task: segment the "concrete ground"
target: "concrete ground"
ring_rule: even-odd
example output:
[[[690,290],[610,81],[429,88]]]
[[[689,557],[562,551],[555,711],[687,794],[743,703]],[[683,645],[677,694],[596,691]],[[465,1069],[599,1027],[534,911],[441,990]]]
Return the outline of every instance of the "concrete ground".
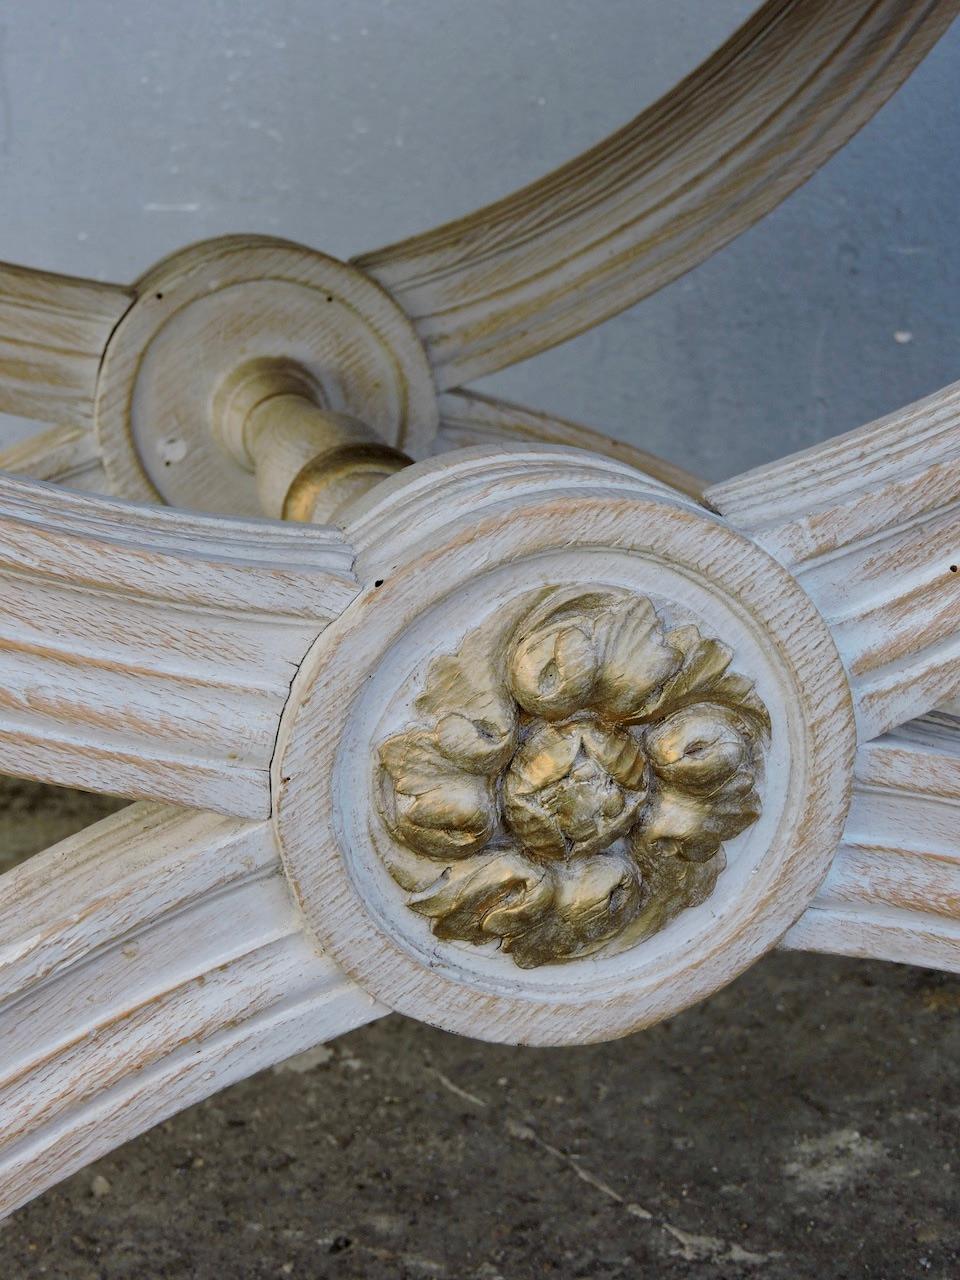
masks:
[[[394,1016],[239,1085],[162,1125],[42,1197],[0,1226],[0,1278],[71,1280],[283,1280],[494,1280],[684,1278],[955,1280],[960,1270],[960,978],[901,967],[797,954],[769,957],[714,999],[651,1031],[610,1044],[569,1050],[529,1050],[479,1044]],[[20,855],[101,813],[111,802],[8,783],[0,819],[0,849]]]

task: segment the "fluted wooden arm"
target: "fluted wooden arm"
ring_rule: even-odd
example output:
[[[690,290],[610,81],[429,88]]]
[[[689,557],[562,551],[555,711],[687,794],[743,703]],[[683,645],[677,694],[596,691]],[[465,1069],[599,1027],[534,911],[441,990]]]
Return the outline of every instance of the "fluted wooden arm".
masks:
[[[99,365],[112,330],[132,300],[132,291],[124,287],[47,273],[0,262],[0,412],[71,426],[91,427]]]
[[[309,944],[282,874],[270,826],[139,803],[36,856],[3,878],[0,921],[0,1212],[7,1212],[114,1146],[220,1087],[370,1020],[384,1011]]]
[[[960,690],[960,382],[864,428],[707,490],[706,496],[728,519],[793,571],[830,624],[854,689],[860,738],[866,740],[927,711]]]
[[[0,769],[49,782],[206,808],[247,817],[269,816],[269,770],[278,721],[294,671],[318,632],[356,594],[351,552],[337,530],[224,521],[154,508],[137,509],[0,475]]]
[[[499,202],[425,234],[357,258],[355,263],[387,287],[412,319],[428,351],[441,389],[456,386],[549,348],[627,308],[699,263],[771,210],[844,144],[900,85],[960,10],[955,0],[770,0],[711,58],[626,127],[574,161]]]
[[[783,947],[891,960],[960,972],[960,829],[957,818],[960,795],[960,718],[948,713],[932,713],[862,746],[857,756],[852,806],[839,850],[828,875],[812,903],[783,939]]]
[[[140,802],[0,877],[0,1214],[162,1117],[251,1071],[392,1009],[479,1038],[516,1043],[581,1044],[649,1026],[719,989],[777,944],[960,968],[956,831],[960,641],[960,390],[954,386],[860,431],[703,491],[697,478],[586,428],[450,387],[564,340],[672,279],[773,207],[878,108],[960,8],[960,0],[771,0],[716,56],[626,129],[564,170],[468,219],[347,264],[272,237],[232,236],[175,253],[127,290],[0,266],[0,408],[54,425],[0,460],[0,770],[126,796]]]

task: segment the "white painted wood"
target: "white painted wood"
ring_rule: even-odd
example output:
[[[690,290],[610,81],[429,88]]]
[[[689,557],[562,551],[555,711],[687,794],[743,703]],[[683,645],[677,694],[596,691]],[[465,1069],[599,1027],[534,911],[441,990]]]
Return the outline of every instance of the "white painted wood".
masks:
[[[439,398],[441,425],[433,450],[437,454],[455,449],[481,445],[501,445],[515,442],[560,445],[586,450],[595,455],[620,461],[690,497],[701,500],[704,484],[691,473],[654,455],[582,425],[548,415],[521,405],[496,399],[473,391],[461,390],[445,393]]]
[[[20,865],[3,877],[0,898],[0,1215],[174,1112],[268,1065],[362,1024],[386,1012],[307,942],[277,858],[270,825],[141,804],[129,807]]]
[[[381,440],[415,456],[427,451],[435,435],[438,417],[433,375],[423,348],[407,317],[384,290],[355,268],[310,249],[268,236],[235,235],[193,245],[156,265],[136,285],[136,299],[109,339],[98,381],[95,425],[113,493],[137,501],[161,501],[182,508],[250,516],[263,514],[252,462],[231,438],[230,409],[239,392],[244,418],[257,406],[248,393],[252,384],[267,396],[272,385],[293,381],[292,390],[324,409],[358,418]]]
[[[318,632],[355,595],[351,554],[337,530],[193,516],[168,510],[133,507],[0,475],[0,771],[57,783],[251,816],[267,816],[270,808],[268,771],[280,715],[295,669]]]
[[[60,276],[0,262],[0,412],[66,425],[91,426],[99,365],[110,334],[133,298],[125,287]]]
[[[105,494],[110,491],[95,434],[91,427],[66,426],[53,428],[39,433],[0,451],[0,471],[16,474],[82,491]]]
[[[960,383],[956,383],[871,425],[708,489],[707,500],[793,572],[829,622],[848,671],[855,696],[860,734],[864,742],[960,693]]]
[[[386,287],[412,319],[426,347],[440,388],[454,387],[540,352],[614,315],[689,270],[772,209],[860,128],[907,77],[960,9],[957,0],[770,0],[696,71],[628,125],[574,161],[491,206],[422,235],[357,258],[356,263]]]
[[[784,944],[958,967],[957,724],[947,712],[860,747],[854,803],[835,862],[853,769],[852,705],[827,618],[853,684],[863,741],[960,693],[956,562],[960,391],[950,389],[871,428],[709,492],[734,529],[703,508],[695,479],[575,425],[473,395],[444,395],[438,450],[481,444],[395,477],[349,512],[345,532],[141,509],[0,476],[0,770],[222,812],[224,817],[138,804],[20,866],[0,887],[0,1212],[6,1212],[99,1154],[218,1087],[384,1012],[317,947],[328,940],[347,969],[394,1006],[474,1035],[545,1043],[602,1038],[663,1017],[730,980],[775,941],[815,895]],[[738,849],[719,891],[638,959],[628,950],[534,980],[419,945],[362,859],[370,831],[371,716],[400,714],[420,664],[523,593],[555,580],[610,581],[726,633],[754,670],[775,724],[762,821]],[[358,260],[412,319],[434,374],[402,315],[378,292],[371,314],[390,313],[422,375],[410,381],[374,360],[357,396],[388,394],[384,420],[431,440],[434,385],[447,388],[561,342],[675,278],[773,207],[879,107],[960,9],[959,0],[771,0],[716,56],[626,129],[553,176],[471,217]],[[7,454],[0,466],[92,489],[104,475],[89,432],[104,350],[135,296],[128,290],[0,266],[0,409],[59,423],[58,429]],[[303,265],[306,251],[241,238],[181,254],[138,285],[138,309],[105,362],[120,376],[99,386],[101,408],[116,417],[114,485],[151,343],[191,299],[200,310],[172,345],[174,374],[190,358],[198,392],[186,417],[204,433],[218,377],[267,333],[268,357],[301,358],[302,299],[270,316],[266,303],[216,310],[220,249]],[[161,417],[140,423],[158,452],[144,498],[164,493],[162,468],[181,451]],[[272,760],[285,869],[312,925],[305,935],[268,824]],[[276,270],[231,281],[276,300]],[[153,380],[160,407],[180,389],[165,366]],[[356,369],[339,350],[329,387]],[[207,476],[189,490],[191,503],[206,498]]]
[[[937,711],[861,747],[856,760],[854,798],[843,838],[828,877],[813,902],[783,939],[783,947],[890,960],[960,972],[960,717]]]
[[[346,514],[345,534],[356,549],[361,596],[321,635],[298,672],[283,717],[274,765],[275,821],[284,865],[313,934],[349,974],[391,1007],[451,1030],[498,1041],[538,1044],[580,1043],[619,1036],[672,1014],[724,984],[775,943],[812,897],[825,874],[844,825],[856,741],[848,685],[829,631],[806,595],[779,564],[704,508],[622,462],[571,449],[518,444],[472,448],[423,462],[380,485]],[[406,724],[430,658],[458,652],[475,627],[505,616],[545,588],[596,590],[612,588],[655,601],[674,627],[692,626],[730,646],[738,667],[755,685],[774,723],[759,822],[739,839],[711,897],[649,940],[597,953],[586,960],[523,971],[494,949],[440,940],[406,902],[385,867],[393,854],[375,799],[377,745]]]

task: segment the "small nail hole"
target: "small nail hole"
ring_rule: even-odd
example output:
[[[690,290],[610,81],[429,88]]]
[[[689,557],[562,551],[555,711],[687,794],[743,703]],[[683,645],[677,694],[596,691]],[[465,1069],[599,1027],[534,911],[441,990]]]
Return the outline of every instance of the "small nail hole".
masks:
[[[953,564],[949,566],[950,572],[954,573],[958,573],[958,565]]]
[[[155,294],[156,300],[162,300],[164,296],[165,295],[161,292],[158,292]]]
[[[376,589],[382,586],[384,581],[383,579],[376,579],[374,585]]]

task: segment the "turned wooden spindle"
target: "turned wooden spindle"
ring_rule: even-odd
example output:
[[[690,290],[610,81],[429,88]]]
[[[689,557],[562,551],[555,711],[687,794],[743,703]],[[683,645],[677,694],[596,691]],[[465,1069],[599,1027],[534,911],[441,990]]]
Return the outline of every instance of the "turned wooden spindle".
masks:
[[[347,505],[412,461],[405,453],[385,443],[375,431],[355,416],[335,412],[324,405],[322,390],[303,368],[284,361],[255,361],[227,379],[214,401],[214,435],[239,464],[255,475],[260,502],[265,516],[301,522],[331,522]]]

